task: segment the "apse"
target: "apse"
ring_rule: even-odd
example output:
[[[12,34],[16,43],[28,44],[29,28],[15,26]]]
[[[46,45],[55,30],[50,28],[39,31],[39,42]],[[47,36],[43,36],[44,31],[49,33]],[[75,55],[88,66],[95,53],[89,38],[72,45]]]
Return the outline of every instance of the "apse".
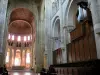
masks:
[[[32,44],[34,40],[33,38],[35,38],[34,33],[35,33],[35,28],[33,27],[35,27],[33,23],[34,23],[34,18],[33,14],[29,9],[25,8],[16,8],[14,9],[13,9],[10,15],[8,27],[8,32],[7,45],[6,58],[5,62],[8,68],[10,68],[14,69],[19,68],[19,69],[21,68],[25,69],[23,68],[31,68],[32,60],[33,60],[32,57],[33,52],[32,49]],[[34,37],[32,37],[33,35]]]

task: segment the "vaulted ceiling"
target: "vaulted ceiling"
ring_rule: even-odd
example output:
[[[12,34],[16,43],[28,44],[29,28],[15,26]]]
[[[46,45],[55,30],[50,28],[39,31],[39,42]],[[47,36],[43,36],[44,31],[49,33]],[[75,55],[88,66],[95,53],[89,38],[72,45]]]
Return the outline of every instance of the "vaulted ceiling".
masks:
[[[32,32],[32,27],[34,27],[32,23],[33,23],[34,19],[33,17],[33,13],[29,10],[26,8],[16,8],[14,9],[13,9],[11,13],[10,17],[9,21],[10,20],[8,27],[8,29],[9,33],[18,34],[31,34]]]
[[[10,33],[19,34],[28,34],[33,33],[31,32],[35,30],[33,29],[31,29],[35,26],[32,27],[33,21],[34,23],[34,18],[33,14],[29,9],[25,8],[18,8],[20,7],[13,9],[10,15],[9,22],[8,32]],[[41,6],[41,4],[42,0],[15,0],[16,3],[17,1],[22,3],[25,2],[27,3],[29,1],[34,1],[35,2],[37,6]],[[11,2],[14,0],[9,0],[9,5],[10,3]]]
[[[11,23],[8,30],[9,30],[10,33],[17,34],[30,34],[32,32],[32,28],[30,24],[27,22],[23,20],[18,20],[11,22]]]
[[[31,25],[33,18],[33,14],[29,9],[25,8],[15,8],[12,12],[10,16],[10,22],[17,20],[23,20],[29,22]]]

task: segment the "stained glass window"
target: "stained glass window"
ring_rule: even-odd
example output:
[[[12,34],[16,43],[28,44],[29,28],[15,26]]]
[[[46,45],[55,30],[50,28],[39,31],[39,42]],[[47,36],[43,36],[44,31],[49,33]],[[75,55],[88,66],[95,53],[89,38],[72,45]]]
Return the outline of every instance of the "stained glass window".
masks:
[[[30,64],[30,53],[27,53],[26,56],[26,63],[29,64]]]
[[[26,41],[27,40],[25,35],[24,37],[24,41]]]
[[[14,36],[13,34],[11,39],[14,40]]]
[[[28,42],[30,40],[30,36],[28,36]]]
[[[21,36],[18,36],[17,41],[21,41]]]
[[[8,39],[12,38],[11,37],[10,33],[8,36]]]

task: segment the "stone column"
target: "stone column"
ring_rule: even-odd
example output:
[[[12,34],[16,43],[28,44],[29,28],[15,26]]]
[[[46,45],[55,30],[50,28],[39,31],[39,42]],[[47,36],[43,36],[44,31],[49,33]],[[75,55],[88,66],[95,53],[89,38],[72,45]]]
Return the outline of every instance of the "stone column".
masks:
[[[35,44],[33,40],[32,40],[31,44],[32,42],[31,49],[31,53],[32,51],[31,56],[32,56],[31,59],[32,59],[31,62],[32,64],[31,65],[32,69],[36,70],[35,69],[35,56],[34,52],[35,48]]]
[[[0,54],[0,58],[1,63],[0,61],[0,66],[2,66],[3,62],[1,61],[2,59],[3,61],[3,57],[1,56],[3,56],[1,52]]]
[[[12,48],[10,48],[10,54],[9,63],[10,69],[12,67],[12,63],[11,65],[12,61]]]
[[[95,39],[97,52],[97,58],[100,59],[100,11],[99,13],[100,9],[100,5],[98,3],[99,0],[88,0],[88,1],[92,15],[93,23],[94,29]]]
[[[25,49],[25,69],[26,67],[26,57],[27,49]]]
[[[5,24],[6,20],[5,22],[6,18],[6,14],[7,8],[8,0],[0,0],[0,60],[3,60],[1,61],[0,62],[2,63],[0,63],[2,66],[5,62],[5,52],[6,46],[5,48],[6,44],[5,46],[6,43],[4,42],[6,39],[5,35],[4,37],[5,32],[4,34],[6,24],[5,26]]]
[[[66,24],[63,28],[64,30],[64,35],[65,33],[64,38],[65,51],[64,54],[66,54],[66,59],[65,57],[67,63],[68,54],[67,45],[68,44],[70,43],[70,32],[69,34]]]
[[[89,0],[91,12],[92,13],[92,17],[94,26],[94,29],[95,33],[100,33],[100,16],[99,12],[100,8],[99,9],[100,6],[97,2],[97,0]]]
[[[13,66],[15,66],[15,62],[16,52],[17,48],[14,48],[14,62]]]
[[[22,66],[22,57],[23,49],[21,47],[20,50],[21,54],[20,52],[21,59],[20,66]]]

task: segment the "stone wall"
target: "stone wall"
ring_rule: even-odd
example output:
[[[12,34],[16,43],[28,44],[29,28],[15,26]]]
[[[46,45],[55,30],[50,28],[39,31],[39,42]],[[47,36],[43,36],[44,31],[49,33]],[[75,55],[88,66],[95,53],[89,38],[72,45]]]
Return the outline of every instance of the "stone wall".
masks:
[[[60,37],[61,43],[60,42],[61,46],[62,50],[63,48],[62,53],[62,63],[66,63],[67,62],[66,45],[67,42],[65,42],[69,39],[67,39],[66,30],[65,31],[64,27],[66,23],[65,16],[66,18],[65,12],[66,14],[67,5],[69,1],[70,0],[64,0],[64,2],[61,1],[63,0],[59,0],[59,6],[55,14],[53,14],[52,6],[52,2],[48,0],[49,1],[46,0],[45,3],[46,8],[45,9],[45,17],[46,15],[45,20],[45,29],[46,27],[45,32],[46,30],[45,35],[45,42],[46,46],[45,44],[45,49],[47,53],[47,58],[48,66],[52,64],[53,64],[53,56],[52,52],[55,50],[54,47],[54,42],[55,42],[53,38],[52,40],[53,36],[53,33],[54,35],[53,31],[55,23],[55,20],[57,20],[57,16],[60,20],[60,33],[61,39]],[[49,8],[48,6],[49,4]]]

